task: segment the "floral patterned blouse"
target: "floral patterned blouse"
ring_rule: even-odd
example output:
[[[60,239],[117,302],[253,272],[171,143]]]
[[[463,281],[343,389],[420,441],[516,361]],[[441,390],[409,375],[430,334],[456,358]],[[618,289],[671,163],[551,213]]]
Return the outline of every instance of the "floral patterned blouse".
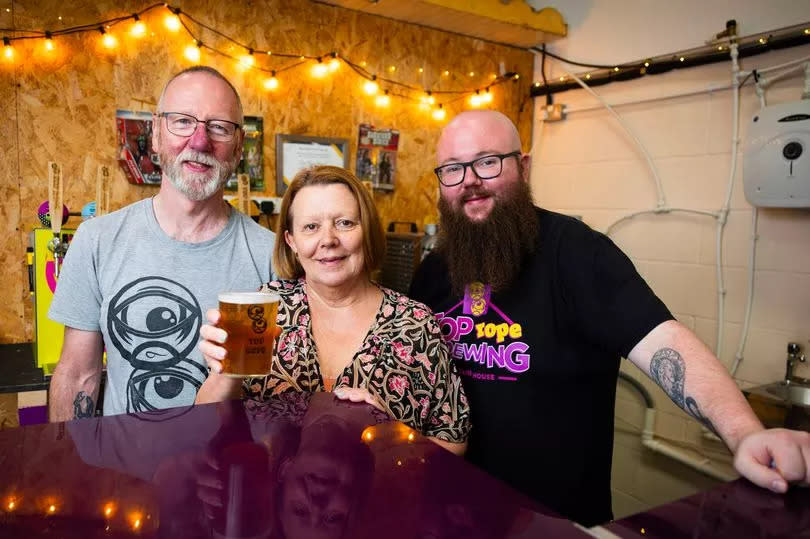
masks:
[[[428,436],[451,442],[464,442],[470,432],[470,413],[467,399],[436,320],[428,308],[394,291],[381,287],[383,299],[375,320],[351,363],[338,376],[334,387],[363,387],[377,397],[391,416]],[[301,392],[324,391],[325,387],[319,368],[317,348],[312,335],[308,300],[303,278],[296,281],[281,280],[268,283],[265,288],[280,295],[277,323],[282,332],[277,341],[270,373],[266,377],[246,379],[244,389],[249,398],[265,399],[292,391]]]

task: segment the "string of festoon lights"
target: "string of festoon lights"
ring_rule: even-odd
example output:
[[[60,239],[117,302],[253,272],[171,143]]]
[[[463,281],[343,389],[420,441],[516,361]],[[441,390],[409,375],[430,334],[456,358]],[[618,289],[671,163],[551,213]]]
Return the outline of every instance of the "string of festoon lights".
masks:
[[[397,69],[395,65],[389,66],[380,73],[372,71],[365,61],[356,62],[338,51],[329,51],[319,55],[310,55],[259,49],[243,43],[207,24],[179,8],[166,3],[156,3],[132,14],[72,27],[54,30],[25,30],[0,28],[0,33],[11,34],[3,36],[3,60],[13,63],[18,53],[14,46],[15,42],[30,40],[41,41],[45,54],[55,51],[57,38],[80,33],[98,33],[101,44],[108,51],[114,51],[120,44],[115,32],[129,22],[128,34],[134,38],[144,38],[149,32],[142,16],[154,10],[164,10],[163,23],[170,32],[177,33],[183,30],[190,39],[182,54],[190,63],[200,63],[206,54],[212,54],[232,60],[238,69],[245,71],[251,70],[262,77],[261,84],[266,91],[272,92],[280,89],[282,73],[309,66],[312,78],[323,79],[346,65],[362,79],[362,91],[373,98],[375,105],[382,108],[390,106],[392,97],[418,104],[423,109],[431,112],[433,118],[439,121],[445,119],[447,106],[464,99],[472,107],[483,107],[493,102],[493,87],[521,78],[518,73],[491,74],[485,85],[473,88],[450,90],[417,86],[392,78]],[[205,42],[201,39],[203,29],[216,36],[217,43]],[[285,65],[270,67],[266,64],[278,58],[289,60]],[[443,70],[439,78],[448,79],[451,74],[450,70]],[[230,45],[227,51],[217,47],[224,42]],[[422,74],[425,68],[419,67],[417,73]],[[468,76],[474,78],[475,72],[469,71]]]

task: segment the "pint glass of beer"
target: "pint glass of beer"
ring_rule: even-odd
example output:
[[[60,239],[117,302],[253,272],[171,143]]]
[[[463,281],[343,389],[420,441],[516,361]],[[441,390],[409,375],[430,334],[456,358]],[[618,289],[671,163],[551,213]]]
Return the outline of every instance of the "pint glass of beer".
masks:
[[[219,306],[221,316],[219,326],[227,332],[228,336],[223,346],[227,353],[222,365],[222,374],[233,377],[265,376],[270,370],[273,350],[279,295],[265,292],[227,292],[218,294]]]

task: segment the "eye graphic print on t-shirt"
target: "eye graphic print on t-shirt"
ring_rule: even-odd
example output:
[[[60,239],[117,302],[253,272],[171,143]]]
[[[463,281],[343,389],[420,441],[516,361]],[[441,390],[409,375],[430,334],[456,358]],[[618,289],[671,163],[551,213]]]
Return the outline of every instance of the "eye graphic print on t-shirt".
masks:
[[[464,298],[445,312],[435,314],[451,353],[451,357],[456,361],[460,374],[481,380],[517,381],[520,374],[529,370],[531,362],[530,346],[522,340],[522,325],[514,322],[491,301],[491,287],[477,281],[466,287]]]
[[[188,391],[192,391],[192,401],[208,372],[201,364],[188,357],[197,345],[202,316],[201,308],[194,295],[185,287],[175,281],[161,277],[151,276],[138,279],[124,286],[111,300],[107,313],[107,325],[110,340],[122,358],[130,364],[133,369],[127,382],[127,413],[158,410],[188,403]]]

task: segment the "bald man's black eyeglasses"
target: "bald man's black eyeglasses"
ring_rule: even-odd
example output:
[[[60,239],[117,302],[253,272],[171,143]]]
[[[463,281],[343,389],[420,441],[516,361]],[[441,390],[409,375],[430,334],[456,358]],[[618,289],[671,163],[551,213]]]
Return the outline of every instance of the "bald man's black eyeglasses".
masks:
[[[497,154],[482,156],[472,161],[452,163],[435,168],[434,171],[440,183],[447,187],[451,187],[460,184],[464,181],[467,168],[471,167],[476,175],[483,180],[495,178],[501,174],[503,165],[503,160],[509,157],[518,157],[522,154],[519,150],[504,154]]]

